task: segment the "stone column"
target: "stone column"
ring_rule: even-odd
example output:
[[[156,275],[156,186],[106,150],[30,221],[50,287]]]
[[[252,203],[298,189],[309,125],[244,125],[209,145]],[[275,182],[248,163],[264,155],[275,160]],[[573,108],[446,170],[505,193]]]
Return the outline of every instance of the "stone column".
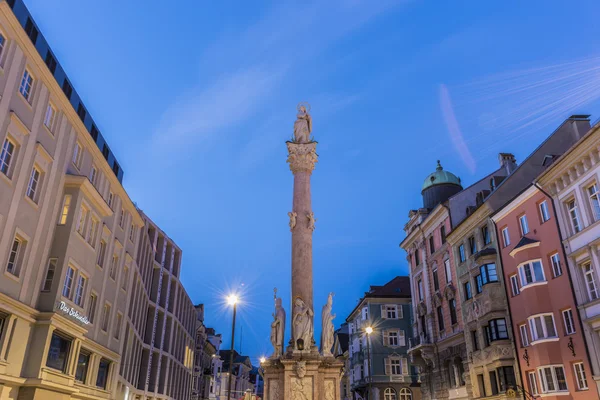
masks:
[[[286,142],[289,154],[287,161],[291,170],[294,175],[292,216],[290,218],[290,226],[292,234],[292,274],[291,278],[292,294],[291,316],[293,321],[294,300],[300,297],[309,308],[314,311],[313,302],[312,244],[312,238],[315,220],[311,205],[311,196],[310,177],[317,161],[316,147],[317,142],[302,143]],[[310,349],[311,343],[305,343],[305,350]],[[292,324],[292,338],[294,337]]]

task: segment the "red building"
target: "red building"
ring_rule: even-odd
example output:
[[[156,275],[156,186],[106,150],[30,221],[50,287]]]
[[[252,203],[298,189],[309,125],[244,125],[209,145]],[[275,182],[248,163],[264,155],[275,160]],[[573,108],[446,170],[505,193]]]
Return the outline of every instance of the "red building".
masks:
[[[591,370],[582,328],[566,263],[551,198],[534,186],[530,187],[501,208],[492,218],[496,226],[512,322],[522,381],[529,394],[550,399],[598,399],[597,388],[592,379]]]

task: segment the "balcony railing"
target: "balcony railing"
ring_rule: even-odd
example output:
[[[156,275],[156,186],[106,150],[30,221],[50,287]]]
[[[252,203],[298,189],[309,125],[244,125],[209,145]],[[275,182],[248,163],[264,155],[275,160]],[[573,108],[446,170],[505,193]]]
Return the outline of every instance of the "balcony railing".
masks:
[[[424,334],[420,334],[419,336],[411,338],[408,339],[409,343],[409,348],[412,348],[417,347],[421,345],[432,344],[432,342],[429,336]]]

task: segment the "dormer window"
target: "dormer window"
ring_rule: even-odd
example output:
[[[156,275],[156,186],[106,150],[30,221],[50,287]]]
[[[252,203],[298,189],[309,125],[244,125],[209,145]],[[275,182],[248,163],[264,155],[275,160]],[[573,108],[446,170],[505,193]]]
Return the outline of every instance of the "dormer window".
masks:
[[[490,181],[490,190],[493,191],[496,189],[496,183],[494,178],[491,178]]]

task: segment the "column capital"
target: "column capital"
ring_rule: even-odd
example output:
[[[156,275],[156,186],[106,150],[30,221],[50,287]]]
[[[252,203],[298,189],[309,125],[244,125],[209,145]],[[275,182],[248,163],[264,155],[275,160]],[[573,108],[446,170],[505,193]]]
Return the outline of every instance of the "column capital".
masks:
[[[302,171],[312,173],[315,167],[315,163],[318,162],[318,157],[316,153],[316,148],[317,142],[304,143],[286,142],[288,150],[288,156],[287,161],[289,164],[290,170],[294,173]]]

